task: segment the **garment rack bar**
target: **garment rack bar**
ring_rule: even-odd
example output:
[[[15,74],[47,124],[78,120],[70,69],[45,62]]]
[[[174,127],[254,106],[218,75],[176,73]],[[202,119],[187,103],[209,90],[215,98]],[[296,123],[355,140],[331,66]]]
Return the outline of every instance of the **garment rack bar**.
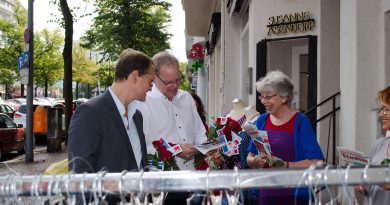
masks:
[[[389,183],[390,168],[386,167],[349,168],[351,169],[333,167],[321,168],[311,168],[307,169],[290,169],[242,170],[184,171],[145,172],[108,173],[53,175],[32,175],[26,176],[8,175],[0,177],[0,196],[47,195],[73,194],[83,192],[124,193],[143,192],[147,193],[166,192],[204,190],[235,189],[262,188],[296,187],[319,186],[332,186],[366,184],[376,184]]]

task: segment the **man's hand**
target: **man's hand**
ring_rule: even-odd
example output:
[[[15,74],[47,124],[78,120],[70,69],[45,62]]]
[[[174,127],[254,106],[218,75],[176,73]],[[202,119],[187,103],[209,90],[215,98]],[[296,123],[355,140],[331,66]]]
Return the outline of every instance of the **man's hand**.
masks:
[[[362,185],[357,185],[359,186],[354,186],[355,190],[356,191],[362,194],[367,196],[368,195],[368,191],[366,187]]]
[[[193,145],[186,143],[184,144],[180,144],[181,147],[183,151],[179,154],[175,156],[177,156],[185,160],[189,160],[193,158],[196,153],[198,153],[198,151]]]

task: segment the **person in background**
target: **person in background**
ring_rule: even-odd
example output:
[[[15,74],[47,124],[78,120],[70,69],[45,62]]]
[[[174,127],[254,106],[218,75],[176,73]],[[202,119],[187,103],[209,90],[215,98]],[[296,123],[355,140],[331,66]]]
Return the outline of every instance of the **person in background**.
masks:
[[[381,106],[379,110],[379,117],[382,122],[382,129],[386,132],[386,136],[380,138],[376,140],[369,156],[370,164],[376,165],[380,165],[383,160],[390,158],[390,98],[390,86],[380,91],[377,94]],[[360,186],[356,186],[355,189],[366,196],[370,196],[370,199],[372,199],[372,204],[367,197],[364,204],[370,204],[377,205],[388,204],[390,200],[390,184],[384,184],[382,185],[372,185],[367,187],[362,185]]]
[[[69,166],[69,170],[77,173],[81,173],[85,172],[92,173],[104,170],[110,172],[120,172],[124,170],[137,171],[143,168],[146,163],[146,147],[143,129],[143,124],[142,115],[136,106],[135,100],[144,101],[147,93],[151,88],[154,77],[153,62],[148,56],[141,52],[128,48],[121,53],[115,67],[115,79],[111,86],[103,94],[92,99],[80,105],[75,111],[72,117],[69,130],[68,152]]]
[[[283,161],[284,168],[307,167],[313,164],[324,161],[324,157],[315,135],[314,131],[308,118],[301,113],[291,108],[291,104],[293,97],[293,85],[289,77],[280,71],[271,71],[263,78],[256,83],[257,90],[260,94],[259,99],[266,109],[266,113],[260,115],[256,121],[256,125],[258,129],[267,131],[272,154],[272,156],[268,156],[264,153],[260,153],[252,139],[249,145],[248,150],[247,162],[249,166],[254,169],[269,168],[269,160],[276,161]],[[287,188],[283,189],[259,189],[259,195],[260,204],[295,204],[295,188]],[[309,197],[309,193],[307,189],[298,188],[297,204],[308,204]]]
[[[155,81],[151,92],[148,93],[145,102],[140,102],[139,107],[144,119],[144,131],[146,139],[147,149],[147,153],[154,154],[156,151],[151,142],[158,140],[162,137],[168,142],[180,145],[183,151],[176,156],[177,166],[182,170],[194,170],[193,158],[199,151],[193,146],[206,142],[205,128],[197,111],[194,100],[188,92],[179,89],[179,84],[183,81],[183,77],[180,72],[179,67],[179,63],[176,57],[167,52],[161,52],[152,57],[155,67]],[[186,199],[189,194],[181,193],[169,193],[164,204],[186,204]]]
[[[208,131],[208,126],[206,116],[206,112],[204,106],[200,97],[194,92],[190,92],[191,95],[194,100],[197,110],[198,113],[201,119],[206,131],[206,136]]]

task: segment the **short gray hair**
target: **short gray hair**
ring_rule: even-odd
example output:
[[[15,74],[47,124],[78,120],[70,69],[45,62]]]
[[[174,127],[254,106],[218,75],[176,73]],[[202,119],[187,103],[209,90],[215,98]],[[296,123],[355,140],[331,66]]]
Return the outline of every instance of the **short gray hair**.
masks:
[[[294,87],[290,78],[282,72],[278,70],[274,71],[271,71],[267,73],[265,77],[258,79],[260,80],[256,82],[256,88],[259,93],[264,92],[275,92],[279,95],[287,98],[287,103],[290,105],[293,99],[293,91]]]
[[[166,51],[162,51],[164,52],[160,52],[153,56],[152,61],[153,59],[154,64],[154,68],[155,74],[159,75],[162,65],[176,65],[180,67],[179,65],[179,61],[178,60],[175,56],[170,53]]]

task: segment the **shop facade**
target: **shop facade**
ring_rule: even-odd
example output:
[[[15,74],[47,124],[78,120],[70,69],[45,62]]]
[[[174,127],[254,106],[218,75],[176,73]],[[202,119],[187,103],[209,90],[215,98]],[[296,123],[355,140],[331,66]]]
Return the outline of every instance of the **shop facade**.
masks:
[[[202,98],[205,102],[210,121],[229,112],[232,107],[232,101],[237,98],[241,99],[245,104],[255,106],[259,112],[265,112],[257,98],[255,82],[270,70],[281,70],[291,77],[295,85],[293,107],[298,110],[305,112],[313,108],[308,116],[314,121],[324,118],[315,124],[318,140],[324,153],[328,153],[328,162],[334,161],[332,154],[333,145],[342,146],[368,152],[376,138],[381,135],[378,119],[376,92],[390,84],[390,45],[389,41],[390,37],[390,0],[384,0],[372,2],[346,0],[348,1],[332,0],[326,1],[314,0],[287,1],[283,0],[202,0],[196,1],[182,0],[184,10],[186,14],[186,34],[190,37],[196,36],[205,45],[203,67],[197,74],[197,91],[205,94]],[[320,104],[329,98],[327,102]]]

